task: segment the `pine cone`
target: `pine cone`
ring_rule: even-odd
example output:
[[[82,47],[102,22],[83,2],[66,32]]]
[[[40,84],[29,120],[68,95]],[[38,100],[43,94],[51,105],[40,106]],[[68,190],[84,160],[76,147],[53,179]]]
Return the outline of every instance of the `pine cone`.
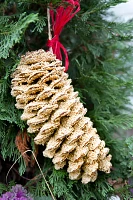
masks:
[[[16,107],[19,109],[23,109],[24,111],[21,117],[22,120],[27,120],[28,128],[28,133],[36,133],[36,137],[34,139],[35,143],[39,145],[47,145],[42,154],[46,157],[52,158],[56,170],[63,168],[67,164],[67,171],[69,174],[69,178],[73,180],[81,178],[84,184],[95,181],[97,177],[97,170],[103,171],[109,174],[111,166],[111,155],[108,155],[109,149],[105,147],[105,142],[100,140],[99,136],[95,128],[93,128],[92,123],[88,117],[84,117],[87,111],[83,106],[78,96],[78,92],[74,92],[73,86],[69,84],[72,82],[64,71],[64,67],[62,67],[62,62],[55,57],[51,52],[46,52],[42,50],[32,52],[28,52],[25,56],[22,56],[20,63],[16,70],[12,75],[12,90],[11,92],[12,96],[16,97]]]

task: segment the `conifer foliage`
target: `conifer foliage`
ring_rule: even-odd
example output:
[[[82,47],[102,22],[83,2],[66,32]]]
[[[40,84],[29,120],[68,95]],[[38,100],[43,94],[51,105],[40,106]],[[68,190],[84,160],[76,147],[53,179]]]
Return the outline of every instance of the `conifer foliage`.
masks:
[[[131,169],[133,168],[132,157],[132,138],[125,139],[125,130],[133,127],[133,111],[128,97],[131,97],[133,89],[132,50],[132,45],[131,47],[133,20],[125,23],[119,22],[112,22],[105,20],[108,16],[107,11],[110,7],[118,4],[124,2],[123,0],[80,0],[81,10],[69,23],[64,29],[60,37],[61,41],[68,51],[70,64],[68,74],[72,81],[74,89],[79,92],[80,99],[87,109],[86,117],[90,117],[102,140],[105,140],[107,146],[110,150],[112,157],[112,168],[110,174],[99,173],[97,180],[93,183],[83,184],[78,180],[74,181],[69,179],[66,169],[55,170],[50,158],[44,158],[42,154],[43,149],[41,146],[36,147],[34,143],[35,134],[26,132],[27,126],[25,122],[21,120],[22,111],[15,108],[15,98],[11,96],[11,75],[15,70],[19,63],[20,57],[29,51],[33,51],[41,49],[48,50],[46,46],[48,37],[47,32],[47,7],[50,2],[56,7],[60,4],[61,0],[30,0],[14,1],[6,0],[0,2],[0,193],[3,193],[13,186],[12,180],[17,183],[23,185],[32,195],[36,199],[52,199],[46,183],[41,174],[39,168],[30,152],[27,152],[25,156],[21,157],[11,170],[7,178],[9,183],[8,187],[5,187],[6,179],[6,175],[13,162],[17,160],[24,150],[29,149],[35,152],[38,162],[55,197],[60,200],[94,200],[107,200],[111,194],[117,193],[124,199],[130,199],[131,195],[127,181],[130,175]],[[24,146],[20,147],[19,142],[23,141]],[[119,187],[116,191],[115,186],[118,182]]]

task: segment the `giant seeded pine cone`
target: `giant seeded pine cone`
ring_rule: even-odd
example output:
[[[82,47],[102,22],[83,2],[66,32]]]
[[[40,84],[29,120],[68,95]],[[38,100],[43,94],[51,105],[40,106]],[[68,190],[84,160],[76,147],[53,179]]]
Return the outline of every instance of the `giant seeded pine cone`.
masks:
[[[20,63],[15,71],[12,75],[12,90],[11,92],[12,96],[16,97],[16,107],[19,109],[23,109],[24,111],[21,117],[22,120],[27,120],[28,128],[28,133],[36,133],[36,137],[34,138],[34,142],[39,145],[45,145],[46,147],[42,154],[46,157],[51,158],[56,170],[62,169],[67,164],[67,171],[69,174],[69,178],[73,180],[82,179],[82,183],[86,184],[86,183],[95,181],[97,177],[97,170],[103,171],[109,174],[111,166],[110,160],[112,155],[108,155],[109,149],[105,147],[105,142],[100,139],[95,128],[93,128],[92,123],[88,117],[84,117],[87,111],[83,106],[78,96],[78,92],[74,92],[73,86],[69,84],[72,82],[68,78],[68,74],[64,72],[64,67],[62,67],[62,62],[55,58],[57,57],[50,52],[46,52],[42,50],[32,52],[28,52],[25,56],[22,56]]]

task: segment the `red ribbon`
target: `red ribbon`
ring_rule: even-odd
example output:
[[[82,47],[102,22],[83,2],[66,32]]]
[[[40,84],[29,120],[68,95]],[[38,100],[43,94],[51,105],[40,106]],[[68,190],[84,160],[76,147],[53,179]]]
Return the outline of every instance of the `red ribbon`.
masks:
[[[56,56],[58,59],[62,60],[62,55],[61,50],[62,50],[65,56],[65,71],[67,71],[68,70],[69,62],[67,50],[65,48],[60,42],[59,40],[59,36],[63,28],[66,24],[69,21],[73,18],[78,11],[80,11],[80,7],[79,0],[64,0],[61,2],[69,4],[67,5],[62,6],[64,5],[59,6],[56,10],[56,12],[55,13],[53,9],[50,9],[50,14],[52,22],[53,38],[50,40],[48,40],[47,45],[48,47],[52,47],[53,52]]]

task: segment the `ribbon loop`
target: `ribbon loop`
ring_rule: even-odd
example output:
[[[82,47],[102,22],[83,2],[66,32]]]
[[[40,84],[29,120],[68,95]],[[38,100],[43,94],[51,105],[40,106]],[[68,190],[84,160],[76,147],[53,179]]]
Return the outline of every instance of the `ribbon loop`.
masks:
[[[80,7],[79,0],[63,0],[62,3],[65,4],[60,6],[56,9],[56,13],[52,8],[52,6],[51,5],[50,11],[50,15],[52,22],[53,37],[52,39],[47,41],[47,45],[48,47],[52,47],[53,52],[56,56],[58,59],[62,60],[62,55],[61,50],[62,50],[65,56],[65,71],[67,71],[68,70],[69,62],[67,50],[65,48],[60,42],[59,40],[59,36],[63,28],[66,24],[67,22],[71,20],[74,16],[80,9]],[[67,6],[66,4],[67,2]]]

